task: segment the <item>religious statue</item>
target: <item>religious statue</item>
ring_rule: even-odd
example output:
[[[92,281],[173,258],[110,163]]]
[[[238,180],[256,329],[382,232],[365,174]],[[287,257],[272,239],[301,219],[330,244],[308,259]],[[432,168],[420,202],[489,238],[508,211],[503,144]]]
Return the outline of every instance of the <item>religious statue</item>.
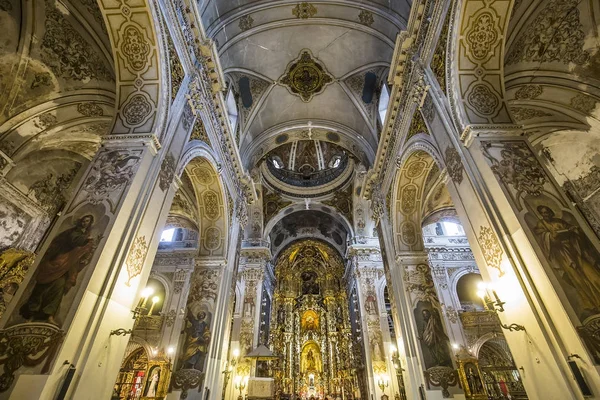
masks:
[[[307,370],[314,370],[315,368],[315,360],[314,355],[312,349],[310,349],[307,354],[306,356],[307,364]]]
[[[157,387],[160,377],[160,369],[158,368],[154,368],[152,374],[152,376],[150,377],[146,392],[146,397],[156,397],[156,393]]]
[[[468,363],[465,367],[465,373],[471,394],[484,394],[483,385],[479,375],[473,363]]]
[[[369,292],[365,300],[365,309],[369,315],[376,315],[377,313],[377,304],[374,296],[372,292]]]
[[[448,344],[449,340],[443,329],[440,317],[437,311],[438,310],[422,309],[423,325],[423,330],[420,339],[428,349],[435,363],[435,366],[446,366],[451,364],[448,349]]]
[[[540,205],[536,208],[541,217],[534,228],[534,232],[552,267],[563,272],[562,279],[568,284],[576,289],[581,309],[586,310],[591,314],[600,311],[600,255],[587,239],[579,227],[573,225],[563,219],[555,217],[554,211],[548,206]]]
[[[63,297],[77,282],[78,273],[87,266],[101,237],[94,239],[89,235],[94,223],[94,217],[90,214],[83,216],[76,221],[74,226],[58,234],[51,242],[40,262],[35,279],[36,283],[32,292],[26,303],[21,306],[20,313],[27,321],[39,320],[58,325],[54,318],[60,307]]]
[[[204,367],[204,363],[208,349],[208,347],[210,340],[210,333],[208,324],[206,320],[206,312],[200,311],[195,318],[193,314],[189,308],[187,317],[185,331],[187,334],[184,345],[185,351],[183,357],[183,368],[188,369],[194,369],[202,371]]]

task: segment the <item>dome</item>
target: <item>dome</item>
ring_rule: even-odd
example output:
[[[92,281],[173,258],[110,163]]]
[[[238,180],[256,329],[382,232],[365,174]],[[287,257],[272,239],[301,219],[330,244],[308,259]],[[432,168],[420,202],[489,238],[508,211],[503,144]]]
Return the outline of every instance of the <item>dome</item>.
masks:
[[[345,182],[351,174],[351,167],[354,163],[350,154],[343,148],[333,143],[317,140],[296,140],[282,145],[272,150],[264,157],[263,168],[268,181],[280,189],[291,194],[296,194],[294,188],[331,189],[336,187]],[[305,192],[304,196],[313,194],[323,194],[321,190]]]

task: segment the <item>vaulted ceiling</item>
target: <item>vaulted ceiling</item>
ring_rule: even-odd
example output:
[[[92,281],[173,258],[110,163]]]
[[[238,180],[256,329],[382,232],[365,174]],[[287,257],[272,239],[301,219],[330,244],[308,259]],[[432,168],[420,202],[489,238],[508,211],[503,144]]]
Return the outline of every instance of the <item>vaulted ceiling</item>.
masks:
[[[368,163],[373,160],[378,140],[378,116],[377,109],[380,87],[385,80],[393,52],[397,33],[405,27],[410,10],[410,2],[405,0],[383,1],[359,1],[295,2],[283,0],[251,1],[208,0],[200,3],[200,9],[207,34],[217,42],[222,67],[237,97],[240,152],[248,169],[269,150],[277,136],[281,144],[295,138],[314,138],[331,141],[325,134],[334,131],[338,143],[350,150],[364,153]],[[299,86],[311,86],[308,94],[296,93]],[[308,60],[310,72],[301,66]]]

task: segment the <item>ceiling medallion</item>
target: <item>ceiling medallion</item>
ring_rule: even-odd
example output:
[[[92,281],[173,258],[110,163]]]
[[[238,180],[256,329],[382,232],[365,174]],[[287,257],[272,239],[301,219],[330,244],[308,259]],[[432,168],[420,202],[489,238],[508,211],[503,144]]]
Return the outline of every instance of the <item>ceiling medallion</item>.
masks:
[[[293,94],[300,96],[303,102],[309,102],[313,96],[322,92],[327,85],[333,82],[333,77],[327,72],[322,64],[318,60],[314,58],[309,50],[305,49],[301,51],[299,58],[293,61],[287,66],[286,71],[283,76],[279,79],[279,83],[287,87],[288,91]]]

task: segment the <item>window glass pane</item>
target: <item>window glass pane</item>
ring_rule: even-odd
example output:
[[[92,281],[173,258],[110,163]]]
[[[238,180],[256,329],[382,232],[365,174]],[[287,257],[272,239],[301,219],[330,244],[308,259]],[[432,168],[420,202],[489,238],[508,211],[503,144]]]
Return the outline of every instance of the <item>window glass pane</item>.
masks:
[[[161,242],[164,241],[169,242],[173,241],[174,231],[175,233],[175,228],[171,228],[163,231],[161,237]]]

